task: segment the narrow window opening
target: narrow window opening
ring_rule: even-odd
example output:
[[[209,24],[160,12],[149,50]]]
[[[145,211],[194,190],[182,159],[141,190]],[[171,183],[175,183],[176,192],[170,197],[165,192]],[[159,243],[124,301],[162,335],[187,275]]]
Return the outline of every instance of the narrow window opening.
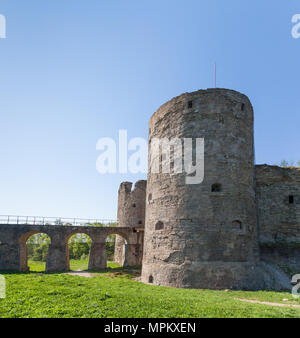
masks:
[[[244,111],[245,107],[245,105],[246,104],[242,103],[241,108],[242,111]]]
[[[155,230],[160,230],[164,229],[164,223],[160,221],[158,221],[155,226]]]
[[[242,222],[238,220],[234,220],[232,223],[233,226],[238,228],[241,229],[242,229]]]
[[[152,200],[152,196],[151,192],[148,196],[148,201],[151,201]]]
[[[135,202],[133,205],[132,203],[132,207],[135,208],[136,206]]]
[[[141,225],[142,225],[142,221],[139,221],[138,224]]]
[[[213,184],[211,188],[211,191],[214,192],[221,192],[222,190],[222,185],[218,183],[214,184]]]
[[[148,283],[153,283],[153,277],[154,276],[150,275],[148,281],[150,282]]]
[[[188,107],[190,110],[193,106],[193,101],[188,101]]]
[[[294,204],[294,197],[295,196],[291,195],[289,197],[289,204]]]
[[[166,154],[164,153],[160,155],[160,161],[162,162],[166,161]]]

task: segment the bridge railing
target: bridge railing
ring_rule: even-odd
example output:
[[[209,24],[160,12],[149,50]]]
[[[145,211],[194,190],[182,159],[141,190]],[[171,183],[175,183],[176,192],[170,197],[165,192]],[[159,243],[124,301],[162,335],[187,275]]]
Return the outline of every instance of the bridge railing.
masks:
[[[116,226],[117,222],[116,220],[102,219],[90,219],[70,218],[54,217],[32,216],[27,216],[5,215],[0,215],[0,224],[12,224],[17,225],[15,224],[30,225],[53,225],[76,226],[89,226],[87,225],[94,226]]]

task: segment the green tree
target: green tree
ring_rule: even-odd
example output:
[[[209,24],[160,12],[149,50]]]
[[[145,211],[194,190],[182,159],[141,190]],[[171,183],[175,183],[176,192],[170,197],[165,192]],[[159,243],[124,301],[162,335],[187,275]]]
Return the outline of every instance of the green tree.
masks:
[[[91,239],[88,235],[84,234],[75,234],[70,238],[68,243],[69,249],[69,255],[70,259],[80,259],[83,257],[88,257],[90,251],[91,245]]]
[[[27,241],[27,253],[28,259],[30,259],[36,261],[41,261],[45,262],[47,257],[50,241],[50,239],[48,235],[41,233],[31,236]]]
[[[106,252],[107,260],[108,260],[112,261],[114,256],[115,246],[116,235],[114,234],[110,235],[109,235],[106,240]]]
[[[288,162],[286,160],[282,160],[280,163],[280,167],[288,167]]]
[[[280,167],[286,168],[287,167],[293,167],[294,165],[294,161],[291,161],[289,162],[285,160],[282,160],[280,164]],[[300,160],[298,163],[299,165]]]

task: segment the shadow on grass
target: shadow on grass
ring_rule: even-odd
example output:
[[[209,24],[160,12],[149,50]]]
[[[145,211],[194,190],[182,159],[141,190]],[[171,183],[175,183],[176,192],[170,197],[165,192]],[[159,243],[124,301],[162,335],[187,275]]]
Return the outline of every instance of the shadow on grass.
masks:
[[[86,270],[86,272],[95,273],[107,274],[116,276],[121,275],[129,275],[135,277],[139,277],[141,274],[141,266],[127,266],[125,267],[116,267],[114,268],[108,267],[104,269],[94,269]]]
[[[115,276],[120,275],[131,275],[134,277],[139,277],[141,273],[141,266],[127,266],[125,267],[116,267],[114,268],[108,267],[104,269],[89,269],[77,271],[72,270],[60,271],[29,271],[31,270],[21,272],[19,271],[0,271],[0,274],[5,275],[37,275],[48,275],[63,274],[67,272],[74,272],[72,273],[81,272],[95,273],[106,274],[114,274]]]

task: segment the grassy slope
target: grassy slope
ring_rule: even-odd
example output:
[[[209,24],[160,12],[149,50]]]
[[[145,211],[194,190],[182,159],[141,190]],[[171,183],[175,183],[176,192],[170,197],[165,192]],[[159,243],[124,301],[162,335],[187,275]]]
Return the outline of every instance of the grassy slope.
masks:
[[[131,279],[132,275],[131,271],[118,268],[114,268],[102,273],[97,273],[95,278],[89,278],[59,274],[46,274],[37,272],[5,274],[7,285],[7,299],[0,299],[0,317],[145,317],[269,317],[300,317],[300,309],[273,307],[265,305],[244,303],[233,298],[240,298],[255,299],[274,302],[282,302],[283,298],[295,301],[289,293],[226,291],[196,290],[186,290],[152,286],[143,284]],[[33,267],[31,262],[31,270],[41,271],[43,265],[35,263]],[[77,261],[73,267],[75,271],[83,262]]]

